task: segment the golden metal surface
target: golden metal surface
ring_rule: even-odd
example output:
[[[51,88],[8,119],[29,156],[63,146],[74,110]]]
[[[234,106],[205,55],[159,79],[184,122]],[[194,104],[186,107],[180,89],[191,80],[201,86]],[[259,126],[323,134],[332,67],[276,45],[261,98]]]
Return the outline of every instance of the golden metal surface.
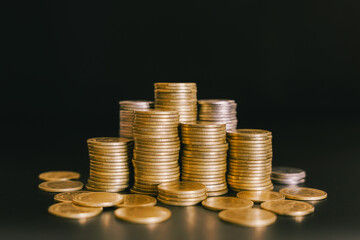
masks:
[[[83,187],[83,183],[79,181],[75,181],[69,180],[67,181],[49,181],[39,184],[39,189],[49,192],[64,192],[81,190]]]
[[[86,207],[74,205],[73,203],[57,203],[52,205],[48,208],[48,212],[53,215],[60,217],[74,219],[80,219],[93,217],[100,214],[104,208],[100,207]]]
[[[251,208],[249,209],[230,209],[221,211],[218,215],[221,220],[232,223],[240,225],[247,227],[262,227],[267,226],[274,223],[276,220],[276,215],[268,211],[267,211],[260,209],[255,208]]]
[[[78,205],[92,207],[109,207],[114,206],[124,201],[124,197],[121,195],[117,193],[103,192],[90,192],[88,193],[84,193],[77,195],[73,198],[73,203],[77,204]]]
[[[282,193],[271,191],[244,191],[237,193],[237,197],[244,199],[250,200],[256,203],[259,203],[267,201],[276,200],[281,200],[285,199],[285,197]]]
[[[135,207],[123,208],[119,208],[114,211],[115,216],[119,219],[130,222],[135,223],[144,224],[159,223],[165,221],[171,217],[171,211],[165,208],[156,206],[148,206],[144,207]]]
[[[206,208],[212,210],[219,211],[217,210],[231,209],[235,209],[233,208],[240,209],[250,208],[252,207],[254,203],[252,201],[238,198],[236,197],[210,197],[203,201],[202,200],[202,205]]]
[[[298,200],[319,200],[327,198],[327,193],[324,191],[318,189],[302,187],[292,187],[290,188],[284,188],[279,191],[279,192],[284,194],[286,198]]]
[[[76,172],[70,171],[48,171],[50,172],[46,172],[39,174],[39,179],[47,181],[61,181],[65,180],[78,179],[80,178],[80,174]]]
[[[261,204],[261,208],[268,210],[280,215],[295,216],[301,216],[306,215],[311,213],[315,210],[314,206],[308,203],[299,201],[289,200],[276,200],[272,201],[268,201],[264,202]]]

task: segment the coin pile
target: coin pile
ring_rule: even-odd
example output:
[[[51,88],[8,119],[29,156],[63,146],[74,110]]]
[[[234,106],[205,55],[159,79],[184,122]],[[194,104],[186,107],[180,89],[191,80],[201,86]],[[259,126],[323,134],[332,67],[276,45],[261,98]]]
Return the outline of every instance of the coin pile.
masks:
[[[163,183],[158,186],[158,197],[159,202],[169,205],[180,206],[190,206],[195,205],[207,198],[206,189],[205,185],[200,183],[192,182],[171,182],[167,183]]]
[[[128,100],[126,101],[120,101],[119,103],[120,107],[119,128],[119,136],[122,137],[132,139],[132,129],[134,117],[134,111],[137,110],[147,110],[153,108],[153,103],[152,101],[140,100]]]
[[[274,183],[288,185],[294,185],[302,183],[306,182],[305,181],[306,174],[304,170],[296,168],[288,167],[273,167],[271,177],[271,179]]]
[[[197,90],[196,83],[154,83],[155,91],[155,108],[157,109],[173,111],[178,111],[180,116],[180,122],[195,122],[197,119]]]
[[[90,174],[86,188],[92,191],[115,192],[122,191],[129,187],[129,165],[132,155],[133,142],[131,139],[114,137],[100,137],[98,138],[91,138],[87,140],[90,160]]]
[[[225,194],[228,192],[226,181],[227,151],[228,145],[226,142],[226,128],[225,124],[217,124],[206,122],[199,122],[192,124],[181,124],[181,140],[182,144],[181,159],[181,179],[184,181],[198,182],[204,184],[207,190],[208,196],[217,196]]]
[[[178,181],[180,176],[180,170],[178,162],[179,159],[180,143],[178,131],[179,121],[179,114],[175,111],[150,110],[148,111],[135,111],[135,116],[133,129],[134,145],[133,165],[134,167],[134,184],[131,190],[132,193],[146,194],[151,195],[156,195],[157,191],[157,185],[164,182]]]
[[[251,190],[272,190],[273,186],[270,178],[272,165],[272,136],[271,132],[265,130],[249,129],[239,129],[227,132],[227,139],[229,143],[229,156],[227,180],[229,185],[234,191]]]
[[[227,130],[235,130],[237,126],[237,114],[236,110],[237,104],[234,100],[210,99],[204,100],[198,100],[199,107],[199,111],[198,118],[201,121],[207,121],[226,124]]]

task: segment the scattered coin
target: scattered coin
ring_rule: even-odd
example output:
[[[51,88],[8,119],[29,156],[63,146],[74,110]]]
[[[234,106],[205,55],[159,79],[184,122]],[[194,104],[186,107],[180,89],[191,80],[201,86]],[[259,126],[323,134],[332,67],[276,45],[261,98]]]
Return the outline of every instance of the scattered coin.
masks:
[[[237,193],[237,197],[244,199],[250,200],[256,203],[259,203],[267,201],[276,200],[280,200],[285,199],[285,196],[281,193],[273,191],[244,191]]]
[[[168,220],[171,216],[171,211],[165,208],[156,206],[146,206],[144,207],[132,207],[120,208],[116,209],[114,213],[116,217],[122,220],[134,223],[145,224],[159,223]]]
[[[46,172],[39,174],[39,179],[47,181],[61,181],[65,180],[78,179],[80,178],[80,174],[76,172],[70,171],[48,171],[50,172]]]
[[[101,207],[85,207],[72,204],[74,203],[69,203],[65,202],[67,203],[58,203],[51,205],[48,209],[49,213],[59,217],[74,219],[80,219],[93,217],[98,215],[102,212],[103,208]]]
[[[69,180],[65,181],[47,181],[42,183],[38,186],[41,190],[49,192],[64,192],[81,190],[83,187],[83,183],[79,181],[76,181]]]
[[[271,211],[275,213],[280,215],[295,216],[301,216],[309,214],[315,211],[314,206],[308,203],[299,201],[289,200],[275,200],[273,201],[268,201],[261,203],[261,208],[265,209],[266,210]]]
[[[69,202],[71,203],[74,197],[75,196],[79,194],[89,192],[87,191],[72,191],[70,192],[65,192],[59,193],[54,196],[54,200],[60,202]]]
[[[274,223],[276,220],[276,215],[268,211],[256,208],[250,208],[248,209],[230,209],[221,211],[218,215],[221,220],[232,223],[240,225],[247,227],[260,227],[267,226]]]
[[[252,201],[239,198],[235,197],[210,197],[203,201],[202,200],[202,205],[206,208],[212,210],[219,211],[217,210],[234,209],[234,208],[241,209],[250,208],[252,207],[254,203]]]
[[[87,192],[89,193],[84,193],[76,195],[73,199],[73,203],[74,203],[81,206],[94,207],[109,207],[114,206],[124,201],[124,200],[123,196],[117,193],[101,192]]]
[[[126,194],[128,195],[123,195],[124,199],[124,201],[123,202],[116,205],[116,207],[133,207],[148,206],[152,206],[156,205],[157,201],[156,198],[147,195],[135,194]]]
[[[321,190],[316,189],[312,188],[300,187],[292,187],[290,188],[284,188],[279,191],[280,193],[284,194],[286,198],[298,200],[309,200],[307,201],[315,200],[319,200],[327,198],[327,193]]]

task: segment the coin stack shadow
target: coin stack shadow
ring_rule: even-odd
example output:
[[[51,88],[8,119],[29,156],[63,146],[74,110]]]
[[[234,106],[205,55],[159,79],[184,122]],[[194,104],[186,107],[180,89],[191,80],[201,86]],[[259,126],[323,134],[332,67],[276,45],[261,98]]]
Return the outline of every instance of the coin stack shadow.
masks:
[[[132,133],[132,129],[134,117],[134,111],[137,110],[148,110],[153,108],[153,103],[152,101],[140,100],[128,100],[124,101],[119,101],[120,110],[119,113],[119,136],[122,137],[131,139],[133,138]]]
[[[226,181],[226,176],[227,154],[228,145],[226,142],[226,128],[225,124],[216,124],[205,122],[199,122],[194,124],[181,124],[181,140],[182,144],[181,157],[181,180],[186,181],[198,182],[205,185],[207,190],[208,196],[217,196],[225,194],[228,192]]]
[[[134,174],[134,184],[130,192],[135,193],[153,195],[157,195],[157,185],[165,182],[178,181],[180,176],[180,169],[178,161],[179,159],[180,143],[178,131],[179,121],[179,114],[175,111],[149,110],[151,111],[135,111],[135,116],[133,129],[134,145],[134,154],[133,158]]]
[[[195,122],[197,119],[197,90],[196,83],[154,83],[155,93],[155,108],[157,109],[173,111],[178,111],[180,116],[179,122]]]
[[[248,190],[272,190],[273,186],[270,178],[272,165],[272,136],[271,132],[265,130],[249,129],[236,129],[238,130],[231,131],[227,133],[227,139],[229,143],[229,155],[227,179],[230,188],[235,191]]]
[[[198,121],[206,121],[225,124],[228,131],[233,130],[237,128],[237,112],[236,110],[237,104],[234,100],[218,99],[206,99],[198,101],[199,108],[198,113]]]
[[[108,138],[104,137],[102,138],[91,138],[87,140],[90,160],[90,174],[86,188],[92,191],[115,192],[123,191],[129,187],[130,173],[129,166],[132,156],[133,142],[131,139],[123,138]]]

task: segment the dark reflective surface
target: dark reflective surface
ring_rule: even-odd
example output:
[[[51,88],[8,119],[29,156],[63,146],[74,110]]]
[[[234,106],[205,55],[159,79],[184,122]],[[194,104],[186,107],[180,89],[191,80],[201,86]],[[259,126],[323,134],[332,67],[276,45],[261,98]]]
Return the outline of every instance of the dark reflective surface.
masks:
[[[88,136],[70,136],[66,138],[40,138],[35,135],[34,139],[21,138],[22,147],[15,143],[4,151],[1,175],[5,177],[2,183],[2,203],[0,233],[0,239],[86,239],[135,239],[272,239],[359,239],[360,233],[359,182],[360,156],[359,119],[347,117],[341,118],[325,118],[281,120],[270,122],[263,128],[271,130],[274,136],[274,165],[286,165],[306,169],[308,179],[304,185],[325,190],[328,194],[328,200],[310,202],[315,205],[315,213],[308,216],[295,218],[279,216],[277,222],[271,226],[263,228],[247,228],[225,223],[219,220],[216,212],[208,211],[200,206],[186,207],[165,206],[172,211],[171,219],[161,224],[139,225],[118,221],[113,214],[113,209],[106,209],[104,213],[94,218],[85,220],[71,220],[54,217],[47,213],[47,209],[53,202],[53,194],[42,192],[36,188],[39,183],[37,176],[41,171],[65,169],[82,172],[82,181],[86,181],[88,165],[85,141]],[[253,120],[252,124],[243,123],[244,127],[261,124]],[[277,190],[283,186],[276,186]]]

